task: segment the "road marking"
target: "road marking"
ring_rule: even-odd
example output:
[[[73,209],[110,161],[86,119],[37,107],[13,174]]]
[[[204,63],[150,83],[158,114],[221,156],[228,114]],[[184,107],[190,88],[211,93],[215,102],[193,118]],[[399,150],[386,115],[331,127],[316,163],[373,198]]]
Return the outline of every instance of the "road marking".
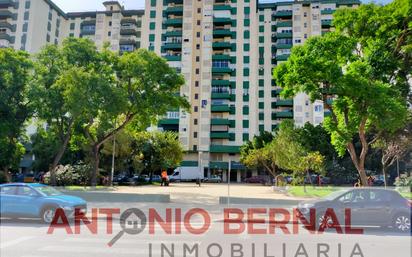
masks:
[[[147,253],[148,249],[134,249],[120,248],[112,247],[114,248],[100,247],[84,247],[78,246],[74,247],[54,246],[49,246],[41,248],[40,247],[39,251],[51,253],[51,252],[60,253],[60,252],[67,253],[89,253],[110,254],[126,254],[135,255],[141,253]]]
[[[28,240],[35,238],[33,237],[25,236],[27,237],[23,237],[13,240],[3,243],[0,244],[0,249],[4,249],[4,248],[16,245]]]

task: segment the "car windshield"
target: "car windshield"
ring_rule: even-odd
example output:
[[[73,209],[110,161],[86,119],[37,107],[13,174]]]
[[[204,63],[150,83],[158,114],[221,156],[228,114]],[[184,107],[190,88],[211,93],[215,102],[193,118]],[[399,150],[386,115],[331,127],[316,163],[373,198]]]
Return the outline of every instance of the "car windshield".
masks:
[[[341,190],[333,192],[332,193],[324,197],[323,198],[323,199],[328,200],[333,200],[337,198],[346,192],[348,191],[345,190]]]
[[[46,186],[40,186],[35,188],[37,189],[37,190],[48,196],[52,196],[61,195],[63,194],[61,192],[57,190],[52,187]]]

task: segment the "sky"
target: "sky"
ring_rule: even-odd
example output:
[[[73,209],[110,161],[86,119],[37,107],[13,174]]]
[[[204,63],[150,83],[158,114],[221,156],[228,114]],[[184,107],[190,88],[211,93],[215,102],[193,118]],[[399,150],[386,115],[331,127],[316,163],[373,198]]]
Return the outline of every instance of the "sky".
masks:
[[[101,4],[106,0],[53,0],[62,10],[66,12],[81,11],[89,11],[104,10],[104,6]],[[123,4],[126,9],[143,9],[144,7],[145,0],[120,0],[119,2]],[[376,0],[373,2],[382,3],[387,3],[392,1],[390,0]],[[273,2],[273,0],[265,0],[261,2]],[[369,2],[372,0],[362,0],[362,2]]]

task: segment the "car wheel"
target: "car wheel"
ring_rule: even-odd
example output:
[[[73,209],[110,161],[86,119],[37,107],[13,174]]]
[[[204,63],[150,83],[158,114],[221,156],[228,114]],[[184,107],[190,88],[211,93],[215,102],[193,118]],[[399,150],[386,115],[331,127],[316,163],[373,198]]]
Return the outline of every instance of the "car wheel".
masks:
[[[319,214],[317,217],[316,221],[317,229],[318,229],[322,226],[325,228],[323,229],[331,228],[333,223],[333,221],[330,216],[326,216],[323,214]],[[325,220],[326,218],[326,222]]]
[[[396,215],[393,221],[393,228],[400,232],[407,232],[411,230],[411,222],[410,215],[404,214],[400,214]]]
[[[48,224],[52,222],[55,215],[56,209],[57,208],[51,207],[47,207],[42,211],[41,218],[43,222]]]

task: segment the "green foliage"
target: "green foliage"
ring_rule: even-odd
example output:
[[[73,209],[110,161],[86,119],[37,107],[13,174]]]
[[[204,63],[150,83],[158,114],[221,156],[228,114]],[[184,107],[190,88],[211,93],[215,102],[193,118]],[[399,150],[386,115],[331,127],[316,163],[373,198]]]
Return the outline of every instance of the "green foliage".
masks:
[[[411,192],[412,190],[412,176],[408,176],[407,174],[402,174],[401,176],[396,178],[396,180],[394,184],[398,187],[399,187],[400,190],[404,192]]]
[[[399,85],[404,78],[399,78],[396,74],[405,72],[400,64],[395,72],[381,73],[385,68],[374,61],[373,56],[382,54],[377,51],[372,51],[373,47],[369,45],[369,40],[373,41],[377,39],[369,35],[362,36],[351,33],[350,24],[338,25],[346,18],[351,19],[350,15],[356,15],[362,11],[352,10],[344,10],[336,15],[342,15],[341,20],[337,19],[338,32],[328,34],[322,37],[313,37],[307,40],[303,46],[294,47],[289,59],[274,70],[274,77],[278,85],[284,88],[282,93],[284,97],[292,97],[300,92],[305,92],[314,100],[318,99],[324,101],[327,108],[331,110],[331,116],[325,119],[324,126],[331,135],[331,141],[340,156],[344,156],[345,152],[349,152],[355,166],[360,174],[363,184],[366,184],[365,163],[370,144],[377,140],[383,132],[392,133],[403,126],[406,118],[406,102],[405,93]],[[353,141],[359,136],[362,147],[361,151],[357,152]],[[399,53],[396,57],[399,63],[408,62],[408,58]],[[333,104],[329,105],[327,100],[333,97]],[[372,133],[376,136],[369,140],[368,135]],[[357,21],[358,26],[364,26]],[[410,65],[407,69],[410,75]],[[369,13],[364,16],[373,15]]]
[[[177,134],[170,132],[139,132],[141,133],[136,133],[133,146],[136,160],[141,163],[144,168],[148,173],[153,174],[153,172],[159,172],[163,169],[172,168],[176,167],[182,162],[183,158],[183,148],[180,142],[179,142]]]
[[[15,169],[25,151],[20,142],[22,138],[24,129],[24,125],[27,119],[31,117],[32,109],[30,101],[28,99],[28,91],[31,80],[31,76],[30,71],[32,64],[27,53],[20,51],[15,51],[7,48],[0,48],[0,170],[6,171],[11,168]]]

